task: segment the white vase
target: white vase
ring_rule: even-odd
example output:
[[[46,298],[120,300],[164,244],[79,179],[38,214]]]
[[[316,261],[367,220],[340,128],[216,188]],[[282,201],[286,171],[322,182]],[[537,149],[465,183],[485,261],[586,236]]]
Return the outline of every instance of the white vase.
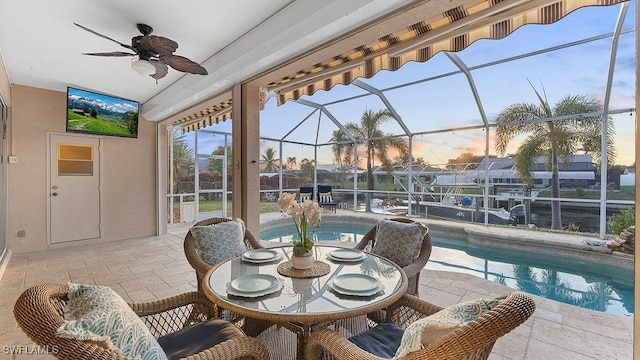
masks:
[[[293,268],[301,270],[310,269],[313,265],[315,261],[314,257],[312,252],[308,252],[303,256],[292,256],[291,260],[292,264],[291,264]]]

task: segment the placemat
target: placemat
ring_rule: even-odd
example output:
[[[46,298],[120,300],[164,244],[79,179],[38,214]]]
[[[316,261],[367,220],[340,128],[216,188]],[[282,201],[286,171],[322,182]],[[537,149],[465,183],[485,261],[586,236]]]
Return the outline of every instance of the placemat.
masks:
[[[330,266],[326,263],[315,259],[313,266],[311,268],[302,270],[293,268],[292,265],[291,260],[278,264],[277,269],[278,273],[285,276],[297,278],[306,278],[317,277],[322,276],[328,274],[330,270]]]

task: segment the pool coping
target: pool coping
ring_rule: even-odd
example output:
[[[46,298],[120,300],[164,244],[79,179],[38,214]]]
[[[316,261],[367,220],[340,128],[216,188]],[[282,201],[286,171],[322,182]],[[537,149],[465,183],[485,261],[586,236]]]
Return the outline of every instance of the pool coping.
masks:
[[[571,234],[553,233],[517,227],[499,226],[485,226],[481,224],[467,223],[419,218],[413,220],[425,223],[433,235],[454,237],[478,246],[534,253],[541,255],[550,255],[582,261],[593,261],[610,266],[627,270],[634,270],[635,255],[616,252],[605,246],[593,246],[586,243],[586,239],[594,239],[585,236]],[[373,226],[381,219],[389,218],[388,215],[354,212],[340,211],[335,214],[324,214],[323,218],[337,223],[352,224],[355,219],[359,224]],[[284,225],[293,225],[291,218],[278,213],[273,213],[277,216],[261,216],[260,230],[264,231]]]

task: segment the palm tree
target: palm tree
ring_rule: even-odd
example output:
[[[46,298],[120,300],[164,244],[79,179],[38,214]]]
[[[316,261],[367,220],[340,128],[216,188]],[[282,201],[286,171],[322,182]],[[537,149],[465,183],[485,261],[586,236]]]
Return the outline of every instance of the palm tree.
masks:
[[[373,173],[374,159],[376,158],[380,160],[383,165],[390,162],[387,155],[389,147],[397,149],[403,155],[408,152],[408,146],[405,140],[397,137],[389,137],[381,139],[387,135],[380,130],[379,126],[385,122],[394,119],[393,114],[387,109],[376,111],[368,109],[362,113],[360,124],[350,123],[345,124],[345,129],[355,137],[360,143],[364,143],[365,147],[367,163],[367,190],[374,190],[374,178]],[[353,156],[354,144],[344,144],[336,143],[332,147],[334,155],[344,150],[349,157]],[[368,191],[366,198],[366,211],[371,211],[370,199],[371,195]]]
[[[554,107],[550,106],[543,88],[543,96],[533,87],[535,93],[538,98],[540,104],[520,103],[512,104],[500,112],[496,120],[496,150],[500,155],[504,155],[510,141],[519,135],[529,134],[518,149],[515,155],[515,168],[519,176],[530,186],[533,182],[531,174],[537,156],[544,156],[552,173],[551,182],[552,212],[552,229],[562,229],[560,203],[558,199],[560,194],[559,169],[558,164],[560,160],[568,162],[573,154],[580,150],[593,153],[598,160],[602,153],[600,143],[602,116],[582,117],[560,121],[546,121],[531,123],[527,121],[538,119],[546,119],[566,115],[602,112],[602,106],[597,100],[579,95],[568,95],[561,99]],[[615,155],[615,150],[613,146],[613,123],[608,121],[608,158],[612,165]]]
[[[287,159],[286,161],[289,169],[293,169],[293,167],[297,164],[297,160],[296,157],[287,157]]]
[[[306,158],[305,158],[300,161],[300,169],[304,175],[310,178],[313,178],[313,175],[315,166],[315,162]]]
[[[336,144],[332,146],[333,157],[334,155],[334,160],[339,164],[340,168],[341,176],[341,182],[344,182],[345,178],[345,174],[343,165],[347,162],[344,160],[349,160],[349,157],[345,153],[345,147],[352,144],[339,144],[349,140],[348,136],[341,130],[335,130],[332,134],[330,141]]]
[[[268,147],[267,149],[266,147],[264,154],[261,155],[261,159],[260,162],[264,167],[264,171],[267,172],[276,172],[278,164],[278,159],[274,158],[276,157],[276,151],[273,147]]]
[[[173,160],[173,169],[174,177],[178,177],[188,175],[188,168],[190,164],[194,154],[194,149],[188,145],[185,139],[185,135],[180,133],[179,130],[175,130],[172,132]]]

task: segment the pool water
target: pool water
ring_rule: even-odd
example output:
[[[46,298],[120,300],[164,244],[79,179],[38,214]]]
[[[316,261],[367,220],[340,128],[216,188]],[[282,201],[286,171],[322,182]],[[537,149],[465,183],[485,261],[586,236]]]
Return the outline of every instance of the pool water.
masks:
[[[634,314],[634,271],[595,263],[537,254],[482,247],[469,244],[463,240],[432,235],[433,251],[425,269],[459,272],[476,276],[508,286],[515,289],[547,298],[593,310],[628,316]],[[317,233],[319,241],[335,241],[358,242],[372,226],[366,225],[333,224],[323,221],[321,230]],[[260,239],[265,240],[287,243],[293,239],[294,227],[287,225],[259,233]]]

